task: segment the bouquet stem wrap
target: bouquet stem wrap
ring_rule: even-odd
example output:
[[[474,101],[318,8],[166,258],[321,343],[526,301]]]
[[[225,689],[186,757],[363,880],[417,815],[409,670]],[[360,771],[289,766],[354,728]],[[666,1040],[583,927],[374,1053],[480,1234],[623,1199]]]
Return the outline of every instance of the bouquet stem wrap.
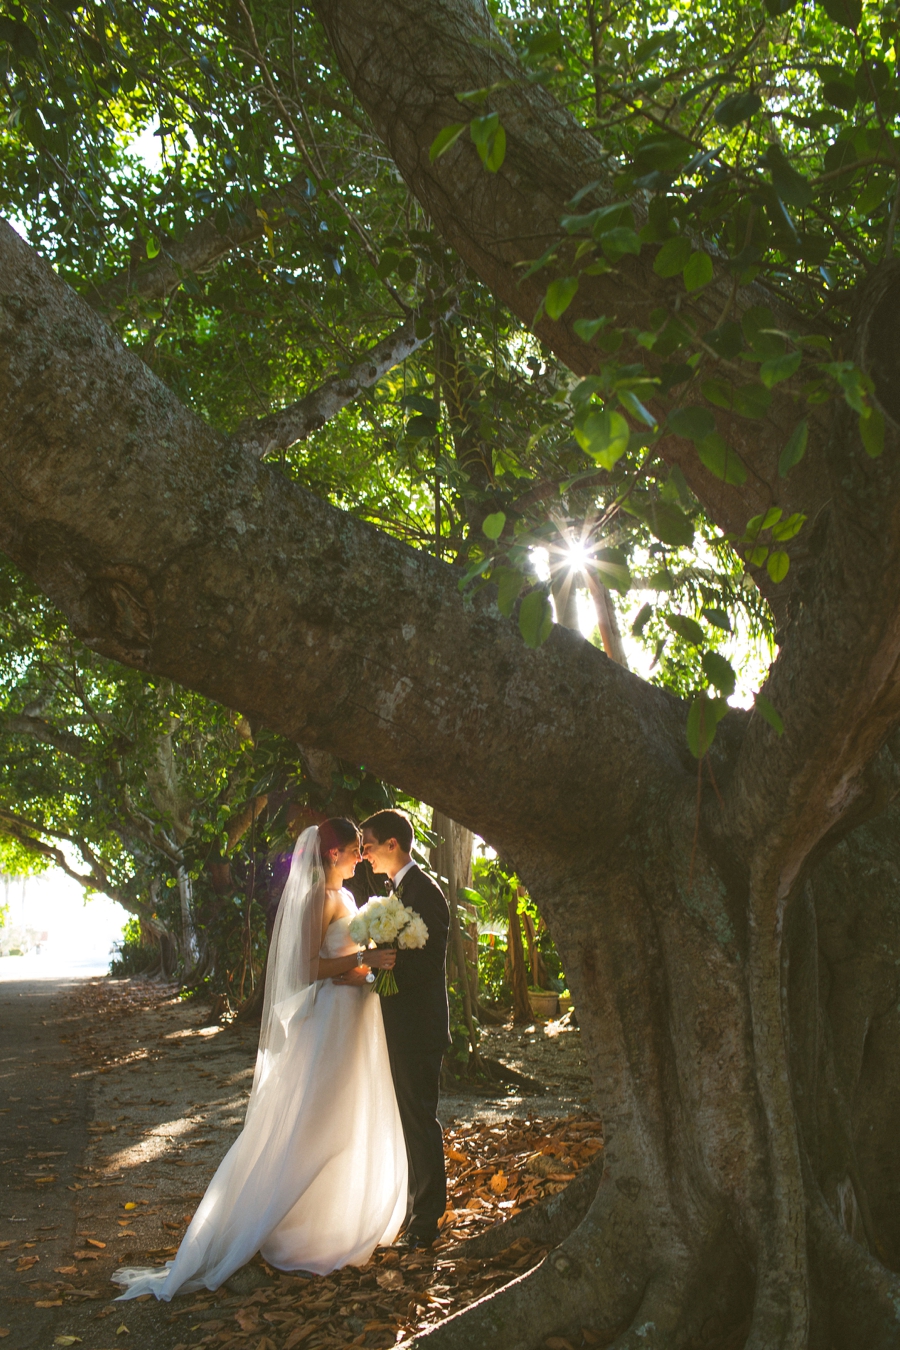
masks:
[[[353,940],[364,946],[374,943],[377,948],[418,949],[424,947],[428,938],[427,925],[417,912],[404,906],[395,894],[385,898],[373,897],[361,908],[350,922],[349,933]],[[393,970],[380,970],[371,988],[383,997],[395,995],[399,990]]]

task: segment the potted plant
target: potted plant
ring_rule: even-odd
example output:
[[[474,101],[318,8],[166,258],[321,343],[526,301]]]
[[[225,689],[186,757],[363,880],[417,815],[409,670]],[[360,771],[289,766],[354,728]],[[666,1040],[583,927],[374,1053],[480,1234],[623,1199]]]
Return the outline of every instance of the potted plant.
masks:
[[[529,987],[529,1000],[534,1018],[545,1019],[556,1016],[559,999],[555,991],[533,987]]]

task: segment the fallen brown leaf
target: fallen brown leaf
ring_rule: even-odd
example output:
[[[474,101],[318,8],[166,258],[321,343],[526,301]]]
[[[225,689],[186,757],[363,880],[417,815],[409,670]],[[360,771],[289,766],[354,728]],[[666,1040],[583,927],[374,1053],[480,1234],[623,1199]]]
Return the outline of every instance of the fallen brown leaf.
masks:
[[[306,1325],[295,1328],[289,1335],[283,1344],[283,1350],[292,1350],[310,1336],[318,1325],[318,1321],[314,1320]]]
[[[91,1238],[87,1238],[88,1245],[95,1247],[99,1249],[104,1249],[108,1245],[104,1242],[97,1239]]]
[[[39,1262],[40,1258],[36,1255],[20,1257],[15,1268],[17,1272],[27,1270]]]

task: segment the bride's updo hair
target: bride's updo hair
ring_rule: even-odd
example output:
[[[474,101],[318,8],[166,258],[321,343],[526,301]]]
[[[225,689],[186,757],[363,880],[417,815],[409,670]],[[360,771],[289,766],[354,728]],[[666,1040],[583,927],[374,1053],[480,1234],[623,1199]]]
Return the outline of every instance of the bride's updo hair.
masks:
[[[320,850],[324,860],[332,849],[342,850],[354,843],[359,843],[361,837],[358,828],[349,820],[345,818],[331,818],[321,823],[318,827]]]

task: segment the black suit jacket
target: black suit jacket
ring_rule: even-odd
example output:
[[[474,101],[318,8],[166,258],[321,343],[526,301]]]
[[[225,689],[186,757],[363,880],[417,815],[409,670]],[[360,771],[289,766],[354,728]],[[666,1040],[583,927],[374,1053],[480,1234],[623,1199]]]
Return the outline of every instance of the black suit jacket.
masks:
[[[446,954],[449,926],[449,911],[446,899],[437,884],[414,864],[401,881],[398,893],[403,904],[420,914],[428,927],[428,939],[423,949],[399,950],[394,971],[399,993],[381,999],[385,1033],[391,1047],[400,1050],[444,1050],[450,1042],[448,1003],[446,985]]]

